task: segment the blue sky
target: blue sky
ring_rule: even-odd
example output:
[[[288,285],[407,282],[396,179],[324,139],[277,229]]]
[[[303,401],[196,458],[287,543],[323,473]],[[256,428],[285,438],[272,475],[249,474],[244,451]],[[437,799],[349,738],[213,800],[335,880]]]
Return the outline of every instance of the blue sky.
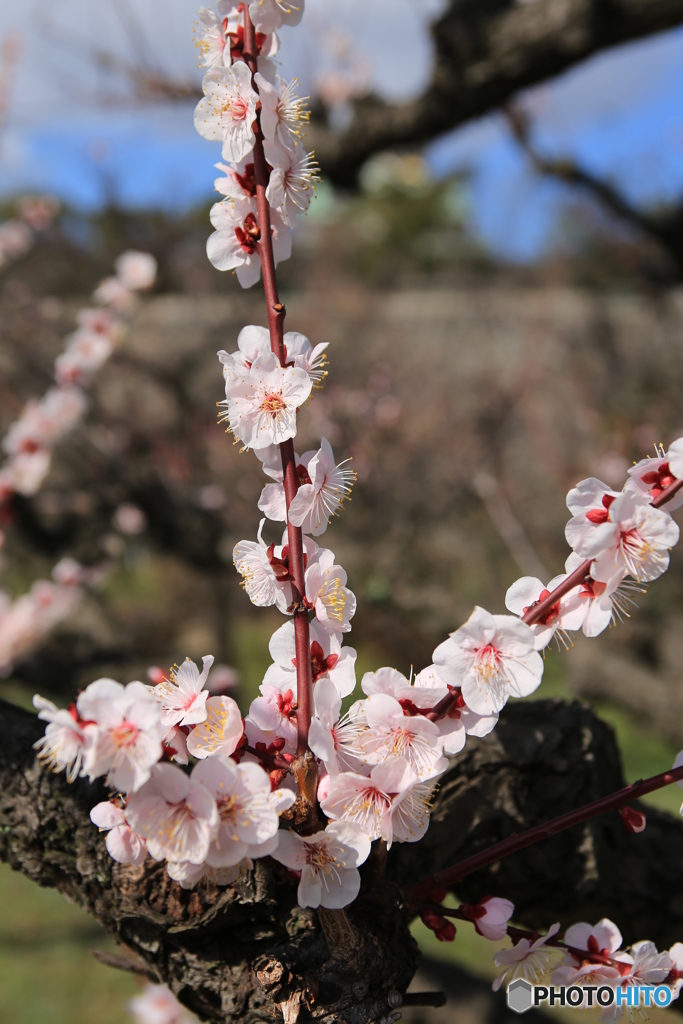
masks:
[[[183,208],[211,197],[217,148],[194,134],[191,106],[134,108],[112,97],[118,86],[81,58],[87,41],[106,40],[107,47],[120,54],[131,53],[120,18],[112,17],[112,0],[62,0],[59,29],[75,49],[55,44],[53,34],[38,29],[51,5],[1,5],[0,40],[13,31],[23,35],[23,51],[10,98],[9,119],[0,141],[0,194],[49,189],[80,208],[92,209],[112,195],[125,205]],[[532,110],[538,144],[551,153],[573,155],[594,170],[617,181],[635,200],[653,204],[683,194],[683,29],[594,58],[557,81],[534,90],[523,99]],[[561,187],[533,176],[500,117],[491,115],[430,145],[427,156],[436,175],[464,168],[471,169],[471,225],[474,233],[501,255],[520,260],[535,258],[554,238],[565,195]],[[329,0],[307,0],[306,29],[282,32],[283,73],[310,80],[320,59],[320,41],[332,33],[353,33],[371,69],[375,89],[388,97],[403,98],[421,88],[429,73],[430,45],[426,28],[441,0],[349,0],[332,5]],[[191,37],[195,0],[135,0],[135,11],[155,61],[176,74],[198,78]]]

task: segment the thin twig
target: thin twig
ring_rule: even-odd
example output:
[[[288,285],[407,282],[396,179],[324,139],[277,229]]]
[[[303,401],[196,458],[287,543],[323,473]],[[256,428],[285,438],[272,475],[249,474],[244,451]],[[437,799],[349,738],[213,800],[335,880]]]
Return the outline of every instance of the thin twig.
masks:
[[[427,897],[435,888],[453,885],[469,875],[503,858],[550,837],[568,828],[622,807],[639,798],[683,779],[683,766],[631,784],[608,796],[599,799],[521,833],[514,834],[506,839],[415,885],[409,890],[412,901]]]

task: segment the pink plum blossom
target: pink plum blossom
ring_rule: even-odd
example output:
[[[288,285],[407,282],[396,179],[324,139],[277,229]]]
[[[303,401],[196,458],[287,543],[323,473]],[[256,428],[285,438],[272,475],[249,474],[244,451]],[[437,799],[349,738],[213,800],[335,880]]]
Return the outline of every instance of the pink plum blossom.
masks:
[[[298,903],[303,907],[339,909],[352,903],[360,889],[360,876],[357,869],[369,856],[371,845],[367,834],[356,826],[347,822],[336,821],[328,824],[325,830],[309,836],[302,836],[290,831],[281,832],[278,846],[272,856],[291,870],[302,872],[298,888]]]
[[[491,941],[499,941],[504,938],[507,933],[507,923],[514,912],[514,905],[507,899],[496,897],[486,897],[474,905],[469,906],[464,910],[470,917],[478,933]]]
[[[85,727],[88,743],[85,750],[83,771],[92,779],[106,775],[108,784],[123,792],[135,792],[150,778],[152,769],[162,754],[162,736],[161,709],[149,689],[141,682],[132,682],[124,686],[113,680],[105,678],[92,683],[78,696],[77,709],[82,719],[89,723]]]
[[[295,367],[281,367],[273,354],[268,354],[257,359],[246,372],[233,381],[226,380],[226,399],[222,404],[227,408],[221,418],[227,421],[234,436],[248,448],[261,448],[280,443],[295,436],[297,428],[296,413],[310,395],[311,383],[307,373]]]
[[[194,117],[195,128],[201,136],[211,141],[221,141],[223,159],[239,164],[252,150],[255,142],[253,125],[256,118],[256,108],[259,98],[252,85],[252,75],[246,63],[238,62],[229,67],[215,66],[206,74],[203,84],[204,97],[197,105]]]
[[[310,482],[301,485],[289,507],[289,523],[302,528],[303,532],[315,536],[322,534],[326,529],[330,518],[338,513],[342,508],[345,500],[349,497],[356,475],[353,471],[344,468],[345,462],[337,465],[329,442],[324,437],[321,442],[321,447],[309,461],[306,468]]]
[[[197,765],[190,777],[175,765],[162,763],[155,766],[149,781],[128,799],[126,817],[131,828],[146,839],[149,852],[155,859],[176,862],[188,861],[199,865],[205,861],[211,844],[218,834],[220,822],[216,801],[207,788],[194,775],[202,765]]]
[[[580,587],[577,586],[561,598],[531,627],[535,637],[534,646],[537,651],[543,650],[550,642],[555,634],[562,636],[568,631],[574,631],[581,628],[585,620],[587,608],[586,603],[581,600]],[[508,590],[505,597],[505,604],[509,611],[521,617],[536,603],[543,600],[567,578],[565,573],[552,579],[546,587],[538,578],[528,576],[520,578]]]
[[[139,865],[143,863],[147,855],[146,841],[132,830],[127,822],[124,809],[114,802],[110,801],[104,801],[93,807],[90,813],[91,821],[102,831],[107,831],[106,846],[110,855],[115,861],[125,864]]]
[[[161,718],[163,726],[167,728],[175,725],[190,726],[203,722],[206,717],[205,705],[208,695],[207,684],[209,672],[214,660],[213,656],[203,656],[203,669],[200,675],[197,665],[188,658],[178,667],[170,671],[171,679],[165,679],[153,688],[152,693],[161,705]]]
[[[208,698],[205,705],[206,715],[205,720],[192,729],[187,738],[187,749],[191,755],[201,760],[216,755],[227,757],[235,751],[243,735],[243,724],[240,710],[235,700],[228,696],[218,695]]]
[[[532,629],[515,617],[492,615],[480,607],[476,607],[468,621],[435,649],[433,657],[439,675],[447,684],[461,688],[467,707],[482,715],[497,713],[503,708],[510,696],[524,697],[535,691],[540,684],[543,671],[543,660],[534,649],[535,639]]]

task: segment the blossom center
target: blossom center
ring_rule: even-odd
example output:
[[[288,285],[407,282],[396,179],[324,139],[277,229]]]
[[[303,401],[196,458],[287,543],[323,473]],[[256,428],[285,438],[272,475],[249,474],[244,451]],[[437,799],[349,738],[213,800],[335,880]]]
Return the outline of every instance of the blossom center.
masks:
[[[112,730],[112,736],[114,744],[118,748],[128,748],[134,744],[141,730],[131,723],[124,721]]]
[[[262,400],[261,405],[262,411],[274,418],[286,407],[285,402],[283,401],[281,392],[266,392]]]

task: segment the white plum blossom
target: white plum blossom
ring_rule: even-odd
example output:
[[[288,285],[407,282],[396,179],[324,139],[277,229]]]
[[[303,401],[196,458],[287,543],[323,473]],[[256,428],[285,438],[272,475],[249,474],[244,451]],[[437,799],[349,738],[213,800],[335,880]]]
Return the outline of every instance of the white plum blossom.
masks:
[[[639,461],[628,470],[629,478],[626,489],[633,488],[648,496],[650,501],[659,498],[662,493],[679,478],[672,470],[669,455],[663,449],[659,449],[656,458],[648,457]],[[669,451],[675,465],[683,475],[683,458],[678,464],[677,455],[679,445],[683,456],[683,439],[673,442]],[[670,512],[683,504],[683,490],[680,490],[666,502],[666,510]]]
[[[307,373],[295,367],[281,367],[274,353],[257,358],[248,370],[233,381],[226,381],[226,399],[221,404],[226,407],[221,419],[226,420],[235,437],[247,448],[261,448],[280,443],[295,436],[297,430],[296,413],[309,397],[312,384]]]
[[[262,104],[261,113],[261,127],[265,138],[269,144],[278,144],[286,149],[297,148],[305,127],[310,119],[310,113],[307,108],[309,97],[300,97],[295,93],[300,83],[296,78],[286,83],[279,75],[275,86],[264,79],[259,73],[255,78]]]
[[[136,681],[123,686],[114,680],[103,678],[92,683],[78,696],[77,709],[80,716],[86,723],[85,728],[87,740],[83,771],[91,780],[106,774],[108,784],[123,792],[133,792],[141,787],[150,777],[152,769],[161,757],[163,732],[160,707],[147,686]]]
[[[468,734],[479,738],[488,735],[497,724],[499,716],[497,712],[485,715],[476,714],[466,704],[459,687],[448,686],[442,682],[436,665],[430,665],[416,675],[410,698],[420,707],[424,707],[420,693],[429,693],[429,706],[435,706],[449,691],[455,695],[455,702],[448,712],[436,722],[443,744],[443,753],[448,756],[454,755],[464,748]],[[406,698],[398,698],[403,705]]]
[[[64,386],[50,389],[40,401],[32,400],[28,402],[19,419],[12,424],[3,441],[3,448],[9,455],[30,454],[41,448],[51,448],[66,434],[70,432],[84,416],[87,408],[87,400],[84,394],[79,388],[72,386]]]
[[[145,841],[132,830],[127,822],[124,809],[119,804],[112,801],[103,801],[92,808],[90,815],[91,821],[102,831],[107,831],[106,846],[111,857],[117,862],[136,866],[142,864],[148,855]]]
[[[206,75],[203,82],[204,97],[197,105],[194,117],[195,128],[202,137],[212,141],[222,141],[222,158],[238,164],[252,151],[255,143],[254,124],[256,117],[256,108],[259,98],[252,85],[252,75],[246,63],[239,61],[228,67],[214,66]]]
[[[630,615],[629,609],[636,605],[630,593],[635,592],[645,594],[646,589],[629,580],[622,579],[619,573],[606,583],[590,578],[585,579],[579,588],[578,597],[586,610],[581,628],[586,637],[596,637],[617,619],[622,619]],[[565,565],[568,575],[577,569],[584,561],[576,552],[572,552],[567,559]]]
[[[667,454],[670,470],[676,479],[683,479],[683,438],[677,438],[669,447]],[[681,503],[681,499],[676,498],[676,504],[674,505],[667,502],[667,508],[676,507]]]
[[[220,271],[235,270],[242,288],[250,288],[261,278],[261,264],[257,249],[260,233],[255,216],[253,201],[246,200],[225,200],[213,205],[210,212],[210,219],[215,230],[208,238],[206,246],[208,259]],[[291,256],[291,233],[278,211],[272,210],[271,215],[271,233],[275,265]]]
[[[218,833],[220,822],[216,801],[207,788],[194,777],[203,764],[197,765],[189,776],[176,766],[162,763],[155,766],[149,781],[130,797],[126,809],[126,816],[129,824],[134,831],[145,838],[149,852],[155,859],[200,864],[205,861],[211,844]]]
[[[265,33],[270,33],[275,31],[283,25],[292,26],[298,25],[304,13],[304,0],[252,0],[249,4],[249,13],[252,21],[257,31]]]
[[[197,665],[188,658],[178,667],[171,670],[169,679],[165,679],[153,688],[152,693],[161,705],[161,723],[167,728],[175,725],[190,726],[203,722],[206,718],[205,704],[209,693],[205,688],[209,672],[214,660],[213,656],[203,656],[203,669],[200,675]]]
[[[522,938],[510,949],[501,950],[493,956],[495,966],[505,968],[495,979],[492,985],[493,991],[498,991],[506,978],[509,984],[518,978],[522,978],[534,984],[540,984],[544,977],[558,962],[562,951],[556,947],[548,947],[547,942],[559,931],[560,923],[555,923],[549,929],[547,934],[533,941],[527,938]]]
[[[150,253],[133,250],[129,250],[118,257],[115,262],[116,276],[124,287],[133,291],[142,291],[151,288],[156,278],[157,270],[157,261]]]
[[[195,45],[198,51],[200,63],[208,69],[231,65],[230,47],[226,45],[226,36],[222,20],[213,10],[202,7],[198,10],[198,31],[195,31]]]
[[[326,530],[330,518],[338,513],[349,496],[356,477],[355,471],[343,468],[346,462],[337,465],[329,442],[323,437],[320,449],[315,453],[306,466],[307,473],[310,481],[300,486],[290,505],[289,512],[289,522],[302,529],[304,533],[318,536]]]
[[[242,585],[253,603],[259,607],[268,607],[275,605],[281,612],[286,613],[292,599],[291,590],[291,577],[287,568],[283,563],[282,550],[273,545],[267,546],[261,536],[266,519],[261,519],[256,542],[245,540],[238,542],[233,550],[233,561],[236,568],[243,578]]]
[[[215,799],[220,822],[217,833],[206,855],[206,863],[213,868],[233,867],[248,858],[270,855],[278,844],[279,813],[292,805],[297,797],[289,790],[272,791],[269,776],[259,765],[251,763],[236,764],[228,758],[216,756],[208,759],[194,769],[192,779],[203,784]]]
[[[632,487],[617,495],[598,479],[591,478],[583,481],[569,493],[567,503],[574,516],[566,526],[565,534],[568,542],[581,558],[594,560],[591,567],[591,576],[598,581],[607,583],[616,575],[631,575],[641,583],[657,578],[669,565],[669,548],[678,541],[679,529],[666,511],[654,509],[650,504],[648,495]]]
[[[363,764],[359,758],[358,736],[365,726],[362,706],[366,702],[356,702],[347,714],[340,719],[340,714],[342,699],[332,681],[326,678],[321,678],[313,690],[314,711],[309,730],[309,745],[314,754],[322,760],[329,775],[333,776],[342,771],[360,772]],[[329,780],[325,795],[329,792]]]
[[[420,714],[407,714],[397,699],[387,693],[375,693],[365,701],[364,711],[367,728],[360,737],[359,744],[363,759],[369,764],[380,764],[392,757],[404,757],[419,779],[432,778],[448,769],[448,762],[442,753],[442,743],[437,725]]]
[[[219,886],[228,886],[237,881],[253,868],[253,863],[248,857],[238,864],[225,868],[213,868],[205,862],[197,865],[190,862],[167,862],[167,872],[170,878],[177,882],[185,889],[192,889],[200,882],[205,880]]]
[[[20,596],[13,602],[0,592],[0,674],[7,674],[15,662],[43,640],[58,623],[68,618],[76,609],[82,597],[82,589],[73,583],[62,584],[45,580],[38,580],[33,583],[29,592]]]
[[[275,737],[282,737],[290,747],[296,746],[297,738],[297,728],[295,714],[295,697],[293,689],[287,689],[283,691],[275,685],[269,684],[264,682],[260,687],[261,696],[254,699],[250,706],[248,720],[253,723],[263,732],[271,734]]]
[[[310,625],[310,660],[313,686],[317,685],[318,680],[326,676],[332,681],[341,697],[348,696],[355,689],[355,664],[357,655],[355,649],[348,647],[342,647],[339,637],[324,630],[314,620]],[[272,635],[269,645],[270,654],[274,662],[268,669],[264,678],[264,684],[274,686],[282,691],[290,689],[296,696],[296,650],[294,625],[293,621],[288,621]]]
[[[228,696],[218,695],[207,698],[205,709],[205,720],[192,729],[187,738],[187,750],[193,756],[201,760],[216,755],[228,756],[235,751],[242,737],[243,725],[240,710],[235,700]]]
[[[267,328],[255,325],[247,325],[238,334],[238,350],[231,354],[222,350],[217,354],[222,364],[225,379],[233,379],[251,368],[252,364],[260,358],[271,354],[270,334]],[[306,336],[298,332],[286,332],[283,338],[285,366],[293,366],[308,373],[313,387],[320,382],[326,374],[325,370],[327,342],[313,346]],[[282,481],[280,462],[280,475],[272,478]],[[306,453],[312,458],[315,452]]]
[[[300,146],[293,152],[279,143],[265,142],[264,149],[266,159],[272,168],[266,195],[271,206],[279,210],[287,224],[294,225],[298,214],[303,214],[308,210],[315,188],[316,183],[320,181],[320,169],[313,153],[308,153]]]
[[[328,795],[320,806],[328,817],[350,822],[360,827],[372,840],[382,837],[390,848],[394,840],[400,842],[418,842],[427,831],[431,804],[432,788],[428,783],[420,781],[408,762],[403,757],[393,757],[372,768],[369,777],[354,772],[343,772],[330,778]]]
[[[535,638],[534,646],[537,651],[543,650],[556,634],[564,639],[566,631],[576,631],[582,627],[587,611],[586,602],[581,600],[581,587],[577,586],[555,602],[539,621],[531,626]],[[521,617],[536,603],[543,600],[567,578],[565,573],[553,578],[546,587],[538,578],[528,576],[520,578],[508,590],[505,597],[505,604],[509,611]]]
[[[80,330],[73,334],[64,352],[59,355],[55,361],[55,375],[59,384],[86,384],[108,359],[113,351],[113,344],[109,337],[105,334]]]
[[[352,903],[360,889],[360,876],[357,869],[369,856],[371,845],[367,834],[358,827],[346,822],[330,822],[324,830],[309,836],[302,836],[290,831],[281,832],[278,846],[271,856],[291,870],[302,872],[298,888],[298,903],[303,907],[339,909]]]
[[[148,983],[141,994],[132,999],[129,1004],[129,1008],[136,1024],[194,1024],[194,1019],[176,999],[166,985]]]
[[[79,720],[76,709],[73,705],[68,709],[59,709],[50,701],[36,694],[33,698],[33,704],[39,711],[38,718],[48,722],[45,733],[34,745],[38,753],[38,759],[55,772],[66,770],[68,782],[73,782],[80,772],[82,767],[85,739],[83,727]]]
[[[307,568],[305,575],[305,597],[307,605],[314,610],[317,621],[324,631],[345,633],[351,630],[350,620],[356,612],[356,599],[351,590],[346,587],[347,575],[342,567],[334,564],[334,554],[328,550],[322,550],[316,561]]]
[[[466,705],[478,714],[489,715],[501,711],[510,696],[524,697],[535,691],[541,682],[544,662],[534,649],[535,639],[532,629],[515,617],[492,615],[480,607],[476,607],[467,622],[436,648],[433,656],[439,675],[447,684],[461,688]]]
[[[579,950],[584,950],[589,953],[605,956],[612,956],[619,950],[622,943],[622,936],[617,926],[607,918],[603,918],[595,926],[582,922],[571,926],[567,930],[563,940],[565,944]]]

